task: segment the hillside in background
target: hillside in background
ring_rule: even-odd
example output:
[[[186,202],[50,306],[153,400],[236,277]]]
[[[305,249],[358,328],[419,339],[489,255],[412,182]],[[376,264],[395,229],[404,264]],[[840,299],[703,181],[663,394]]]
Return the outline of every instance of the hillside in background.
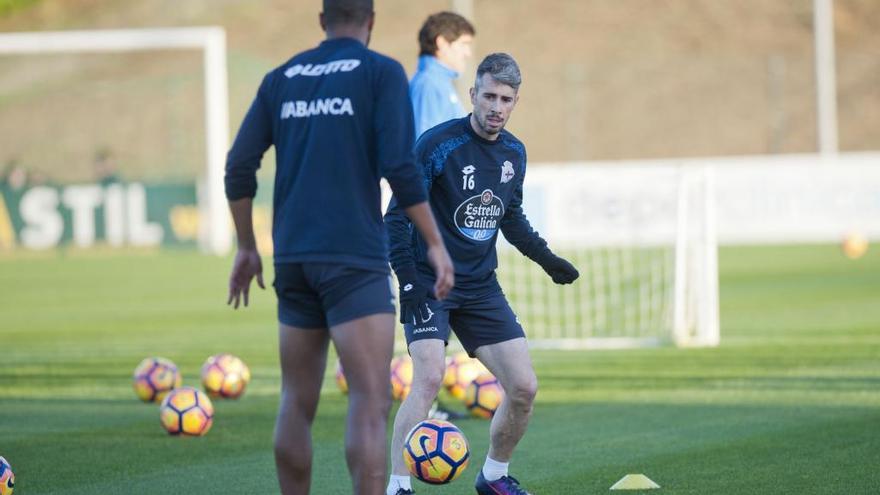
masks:
[[[474,0],[478,59],[493,51],[508,51],[521,62],[524,78],[520,102],[509,128],[527,144],[531,162],[811,152],[816,148],[811,0],[774,1],[756,0],[552,0]],[[87,179],[95,152],[109,148],[129,176],[190,177],[204,161],[201,61],[197,52],[119,55],[0,57],[0,166],[12,159],[59,180]],[[231,127],[234,134],[263,74],[296,52],[315,45],[322,35],[317,22],[318,1],[250,0],[40,0],[6,12],[0,19],[0,31],[220,25],[228,32]],[[876,0],[835,0],[840,147],[845,150],[877,150],[880,146],[880,4]],[[450,7],[448,0],[377,0],[377,24],[371,47],[399,59],[412,74],[417,52],[415,34],[427,14]]]

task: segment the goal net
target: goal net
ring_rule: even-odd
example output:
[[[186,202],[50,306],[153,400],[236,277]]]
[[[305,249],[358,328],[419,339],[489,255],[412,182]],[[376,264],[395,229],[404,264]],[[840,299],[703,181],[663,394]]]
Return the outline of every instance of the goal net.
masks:
[[[205,252],[226,253],[232,244],[223,186],[223,170],[229,135],[225,34],[221,27],[199,28],[141,29],[18,33],[0,33],[0,249],[43,249],[64,246],[92,247],[97,245],[122,246],[197,245]]]
[[[499,239],[499,279],[533,346],[557,348],[619,348],[671,344],[682,346],[717,345],[719,341],[717,283],[717,246],[715,236],[713,183],[710,169],[674,165],[571,164],[530,166],[526,182],[524,206],[530,221],[557,253],[575,263],[582,276],[572,285],[556,286],[539,266]]]

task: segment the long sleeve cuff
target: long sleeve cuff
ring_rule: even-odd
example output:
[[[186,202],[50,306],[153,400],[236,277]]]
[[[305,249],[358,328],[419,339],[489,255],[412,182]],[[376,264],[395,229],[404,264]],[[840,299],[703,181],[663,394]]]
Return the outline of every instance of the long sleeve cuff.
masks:
[[[225,184],[225,190],[226,196],[229,201],[233,201],[244,198],[251,198],[255,197],[257,189],[257,183],[256,176],[252,174],[238,177],[227,175],[224,180]]]
[[[427,194],[423,180],[416,169],[412,167],[414,172],[410,177],[390,178],[388,180],[395,197],[400,208],[403,209],[428,200]]]

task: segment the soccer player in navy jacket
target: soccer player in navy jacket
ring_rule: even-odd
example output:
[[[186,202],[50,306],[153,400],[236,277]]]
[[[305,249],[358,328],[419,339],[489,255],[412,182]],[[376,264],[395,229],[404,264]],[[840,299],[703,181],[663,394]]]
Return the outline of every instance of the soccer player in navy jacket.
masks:
[[[456,283],[449,296],[440,302],[429,291],[434,278],[428,266],[427,241],[411,228],[395,196],[385,219],[391,242],[391,263],[400,284],[401,319],[415,368],[413,384],[395,419],[392,443],[392,476],[385,493],[395,495],[414,493],[401,454],[406,433],[425,416],[442,383],[445,369],[445,348],[451,326],[469,355],[477,357],[499,380],[506,394],[490,425],[490,451],[475,483],[478,494],[527,494],[507,470],[515,446],[525,433],[538,385],[528,351],[524,332],[496,280],[497,258],[495,244],[499,229],[513,246],[542,267],[557,284],[571,284],[580,274],[569,262],[553,254],[546,243],[530,225],[522,210],[523,182],[526,170],[526,151],[522,143],[504,128],[517,102],[521,76],[515,60],[507,54],[491,54],[478,67],[475,87],[471,89],[472,115],[435,126],[420,137],[416,146],[416,161],[423,169],[431,206],[454,264]]]
[[[227,158],[226,189],[238,237],[238,248],[229,282],[229,303],[247,305],[250,282],[255,277],[262,288],[262,268],[252,229],[252,200],[256,191],[256,173],[265,151],[274,144],[277,164],[274,185],[273,236],[282,377],[282,393],[275,434],[275,458],[280,485],[284,494],[301,494],[309,492],[312,457],[310,427],[315,416],[330,339],[334,344],[346,373],[349,389],[349,409],[345,442],[347,462],[356,494],[382,494],[387,466],[386,437],[390,397],[388,367],[392,355],[395,323],[385,231],[381,213],[379,179],[385,176],[398,200],[429,246],[427,257],[437,276],[434,288],[442,298],[453,285],[453,267],[428,205],[423,181],[412,156],[414,138],[412,110],[408,100],[406,75],[399,63],[366,48],[374,20],[372,0],[324,0],[320,22],[328,37],[316,48],[300,53],[265,76]]]

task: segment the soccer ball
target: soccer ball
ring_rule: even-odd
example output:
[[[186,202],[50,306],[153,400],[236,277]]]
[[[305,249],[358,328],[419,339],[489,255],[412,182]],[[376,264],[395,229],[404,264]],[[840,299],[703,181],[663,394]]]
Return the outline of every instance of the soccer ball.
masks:
[[[455,480],[467,467],[469,460],[469,451],[467,441],[463,434],[456,426],[449,422],[440,420],[429,419],[419,423],[410,431],[405,440],[403,455],[405,463],[410,473],[421,481],[431,484],[444,484]]]
[[[413,382],[413,363],[411,357],[406,355],[393,358],[390,365],[391,377],[392,397],[396,400],[402,401],[408,396]]]
[[[483,373],[473,380],[467,389],[465,397],[465,404],[473,416],[487,419],[493,417],[496,410],[503,400],[504,393],[502,388],[496,377],[490,373]]]
[[[10,465],[1,455],[0,458],[0,495],[12,495],[13,491],[15,478]]]
[[[237,398],[242,395],[251,377],[250,371],[246,364],[239,358],[230,354],[219,354],[210,357],[206,360],[201,369],[202,383],[206,392],[212,397]]]
[[[444,384],[449,392],[455,397],[460,400],[464,399],[467,388],[474,379],[480,374],[488,371],[479,360],[471,358],[465,352],[461,352],[454,355],[448,362],[444,378]]]
[[[863,235],[857,232],[851,232],[845,236],[841,248],[845,256],[853,260],[861,258],[867,252],[869,245],[868,239]]]
[[[348,389],[347,380],[346,380],[342,366],[341,361],[338,360],[335,375],[335,379],[338,387],[343,394],[348,394]]]
[[[133,386],[136,394],[143,402],[159,402],[172,390],[181,386],[182,379],[177,367],[172,361],[159,357],[151,357],[143,360],[136,368],[133,375]]]
[[[163,427],[172,435],[202,436],[210,430],[214,411],[212,403],[206,394],[192,387],[183,387],[176,389],[166,396],[160,407],[160,420]]]

